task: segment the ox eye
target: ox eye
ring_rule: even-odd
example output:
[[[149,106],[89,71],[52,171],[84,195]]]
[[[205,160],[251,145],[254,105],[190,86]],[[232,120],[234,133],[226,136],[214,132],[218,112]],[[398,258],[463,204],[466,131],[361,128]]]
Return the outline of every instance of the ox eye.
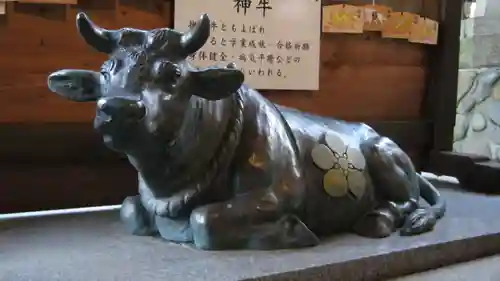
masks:
[[[168,77],[171,77],[172,81],[176,81],[177,79],[181,77],[181,70],[177,67],[174,65],[169,65],[166,72]]]
[[[175,68],[173,76],[176,78],[182,77],[181,76],[181,70],[179,68]]]
[[[109,81],[110,79],[110,74],[107,72],[101,72],[101,74],[105,81]]]
[[[173,81],[177,80],[181,75],[181,70],[174,64],[170,62],[166,61],[159,61],[154,64],[153,71],[158,79],[165,79]]]

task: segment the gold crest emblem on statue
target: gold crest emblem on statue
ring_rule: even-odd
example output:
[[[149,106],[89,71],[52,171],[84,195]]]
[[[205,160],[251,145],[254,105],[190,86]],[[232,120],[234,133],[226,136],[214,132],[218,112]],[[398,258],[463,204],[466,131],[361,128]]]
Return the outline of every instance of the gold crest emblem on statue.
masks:
[[[366,181],[364,171],[366,164],[365,159],[359,148],[350,146],[336,133],[326,133],[324,140],[325,144],[319,143],[312,149],[311,154],[314,163],[319,168],[326,171],[323,180],[323,187],[328,195],[335,197],[340,197],[349,195],[360,200],[364,193],[366,188]]]

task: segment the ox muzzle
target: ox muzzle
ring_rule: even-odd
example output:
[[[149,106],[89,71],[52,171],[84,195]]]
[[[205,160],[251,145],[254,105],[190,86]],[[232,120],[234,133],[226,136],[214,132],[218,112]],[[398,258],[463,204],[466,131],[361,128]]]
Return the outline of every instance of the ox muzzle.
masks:
[[[119,97],[113,97],[109,98],[102,98],[97,101],[97,107],[94,125],[98,129],[110,126],[114,124],[119,125],[135,124],[141,121],[146,116],[147,110],[143,102],[139,100]]]

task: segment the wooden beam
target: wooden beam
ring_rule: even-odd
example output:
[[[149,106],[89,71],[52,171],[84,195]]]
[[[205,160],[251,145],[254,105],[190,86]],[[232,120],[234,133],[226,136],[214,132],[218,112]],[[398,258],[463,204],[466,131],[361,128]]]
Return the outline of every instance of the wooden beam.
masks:
[[[6,15],[8,11],[7,4],[8,6],[7,2],[14,2],[18,0],[0,0],[0,16],[2,15]]]
[[[441,12],[439,17],[440,27],[439,41],[437,46],[430,47],[428,81],[428,86],[424,106],[422,107],[427,118],[433,120],[434,124],[434,134],[433,149],[440,151],[452,151],[453,132],[456,115],[456,101],[458,82],[458,69],[460,44],[459,40],[460,36],[461,21],[463,0],[442,0],[440,8]]]
[[[45,4],[77,4],[78,1],[76,0],[17,0],[17,2],[22,3],[28,3]]]

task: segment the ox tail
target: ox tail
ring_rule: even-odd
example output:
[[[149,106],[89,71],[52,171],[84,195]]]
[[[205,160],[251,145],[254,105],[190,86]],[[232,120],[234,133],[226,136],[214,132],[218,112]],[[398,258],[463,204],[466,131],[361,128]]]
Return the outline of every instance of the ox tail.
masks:
[[[432,230],[439,219],[443,217],[446,211],[446,203],[445,201],[435,186],[419,174],[417,174],[418,178],[418,182],[420,189],[420,196],[431,206],[427,207],[422,207],[418,208],[407,217],[401,231],[401,235],[406,236],[421,234]]]

